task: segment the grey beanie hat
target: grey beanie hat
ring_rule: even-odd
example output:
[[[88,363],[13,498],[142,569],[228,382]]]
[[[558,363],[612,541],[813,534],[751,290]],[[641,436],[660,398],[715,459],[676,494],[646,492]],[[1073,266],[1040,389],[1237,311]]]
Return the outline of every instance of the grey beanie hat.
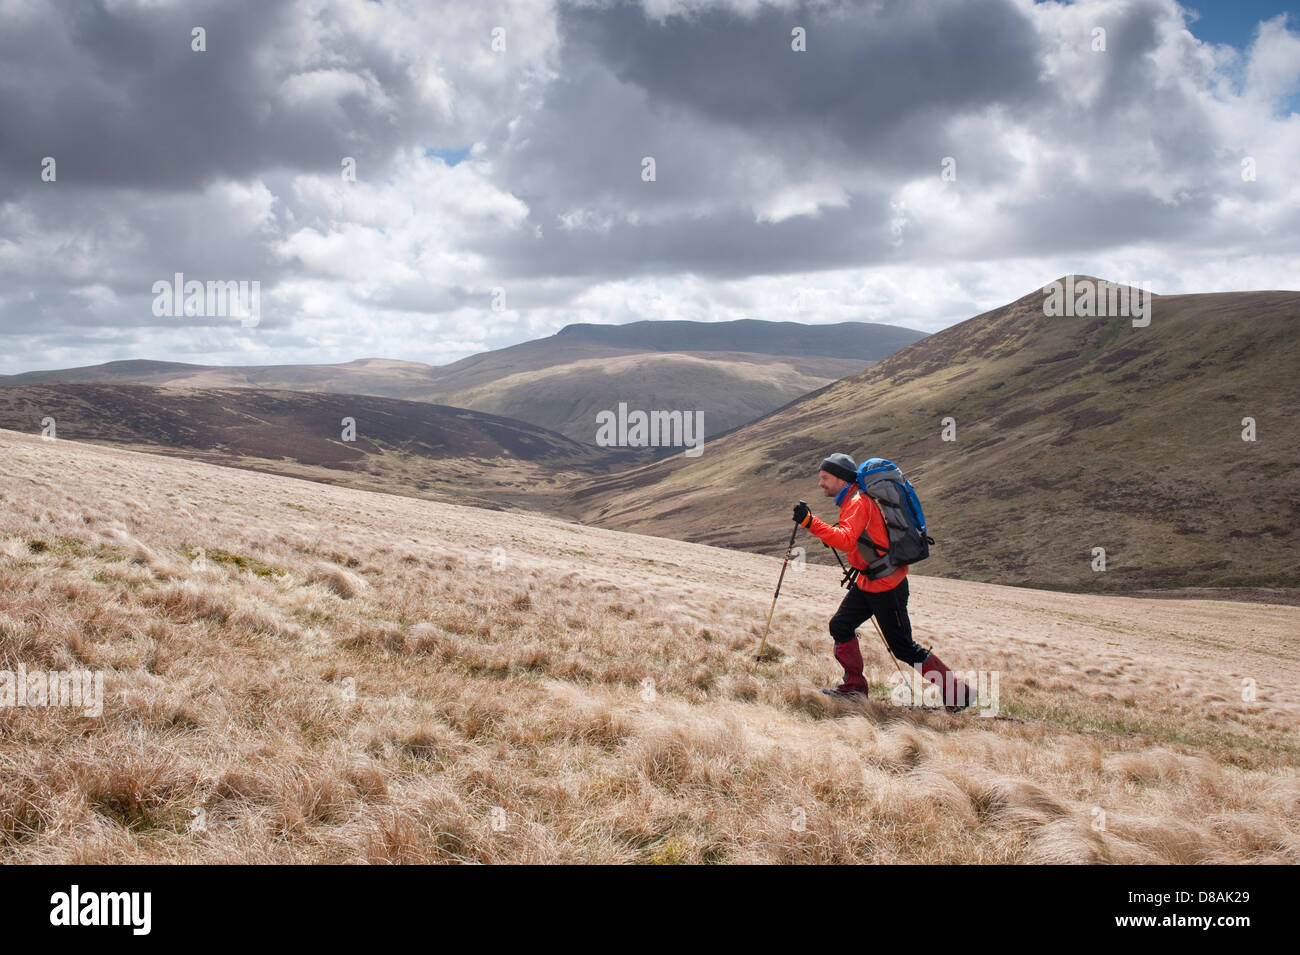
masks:
[[[857,466],[853,459],[846,454],[840,453],[832,453],[821,462],[820,470],[823,470],[849,483],[855,482],[857,478]]]

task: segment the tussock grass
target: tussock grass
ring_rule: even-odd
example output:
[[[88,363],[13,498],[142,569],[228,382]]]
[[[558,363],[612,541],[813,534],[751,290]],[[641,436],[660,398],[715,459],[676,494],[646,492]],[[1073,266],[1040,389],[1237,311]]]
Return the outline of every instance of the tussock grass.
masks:
[[[321,584],[330,592],[343,599],[352,599],[367,587],[366,581],[342,567],[329,564],[321,564],[312,570],[308,578],[310,582]]]
[[[716,863],[755,862],[1298,863],[1296,608],[1075,597],[916,577],[912,607],[918,628],[952,666],[1000,670],[1003,720],[892,706],[891,666],[870,629],[862,634],[872,691],[869,701],[837,701],[818,692],[838,676],[824,627],[838,600],[832,572],[813,567],[787,576],[772,628],[772,657],[754,661],[777,560],[559,523],[519,512],[487,512],[6,433],[0,492],[0,669],[92,669],[104,673],[103,713],[0,706],[0,862]],[[1250,619],[1251,646],[1216,647],[1203,630],[1239,630]],[[1245,677],[1258,680],[1258,699],[1240,702]]]

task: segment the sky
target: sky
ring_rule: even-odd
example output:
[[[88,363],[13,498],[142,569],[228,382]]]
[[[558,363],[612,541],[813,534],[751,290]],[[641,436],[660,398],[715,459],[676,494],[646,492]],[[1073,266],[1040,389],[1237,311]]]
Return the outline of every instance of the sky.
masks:
[[[212,364],[329,363],[374,356],[438,364],[553,333],[567,324],[669,319],[886,322],[934,333],[1074,271],[1175,293],[1300,287],[1300,12],[1288,3],[1131,0],[1061,3],[1026,0],[734,0],[365,2],[361,0],[0,0],[0,374],[142,358]],[[188,283],[248,282],[242,310],[197,295],[192,314],[168,314],[177,273]]]

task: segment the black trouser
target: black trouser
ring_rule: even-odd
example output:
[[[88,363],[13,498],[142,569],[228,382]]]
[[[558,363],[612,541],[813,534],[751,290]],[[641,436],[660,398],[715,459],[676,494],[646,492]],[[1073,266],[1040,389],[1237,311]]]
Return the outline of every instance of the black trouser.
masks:
[[[869,594],[853,583],[830,622],[830,632],[836,644],[855,639],[857,627],[866,622],[874,615],[894,656],[904,663],[911,665],[923,662],[930,652],[912,640],[912,630],[906,607],[908,596],[908,581],[906,576],[898,585],[887,591]]]

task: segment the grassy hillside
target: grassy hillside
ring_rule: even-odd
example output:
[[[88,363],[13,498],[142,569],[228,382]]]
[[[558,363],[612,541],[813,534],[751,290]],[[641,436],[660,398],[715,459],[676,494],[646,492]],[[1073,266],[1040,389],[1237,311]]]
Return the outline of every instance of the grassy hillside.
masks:
[[[53,417],[59,438],[100,442],[354,486],[441,499],[461,499],[500,509],[529,503],[541,508],[577,475],[622,468],[647,457],[648,452],[594,448],[517,420],[457,408],[366,396],[246,389],[164,389],[143,385],[61,384],[0,389],[0,426],[38,435],[44,418]],[[344,440],[345,417],[354,420],[356,440]]]
[[[472,387],[441,393],[444,402],[515,418],[542,426],[547,422],[572,439],[592,444],[597,430],[597,415],[604,410],[616,411],[621,402],[630,409],[702,412],[705,436],[714,436],[747,423],[767,411],[776,409],[843,376],[861,371],[868,363],[852,360],[819,358],[786,361],[767,356],[738,353],[622,353],[572,361],[533,371],[506,373]]]
[[[815,692],[836,676],[824,627],[838,599],[833,573],[815,565],[788,573],[772,631],[780,659],[756,664],[754,655],[779,559],[460,506],[383,495],[68,441],[0,431],[0,670],[92,670],[103,675],[102,713],[0,705],[0,862],[939,862],[1300,863],[1298,608],[1048,593],[915,576],[912,605],[920,639],[937,644],[952,665],[1001,673],[997,718],[892,707],[886,682],[894,669],[864,632],[873,699],[852,705]],[[1246,679],[1257,681],[1256,698],[1242,700]]]
[[[574,492],[574,514],[606,526],[744,548],[772,547],[787,531],[790,504],[803,497],[832,522],[835,508],[816,489],[817,463],[832,449],[897,460],[918,489],[937,544],[926,572],[1003,583],[1109,591],[1182,586],[1288,588],[1300,587],[1300,471],[1295,464],[1300,435],[1294,410],[1300,403],[1300,292],[1264,292],[1155,296],[1150,326],[1134,327],[1129,318],[1045,318],[1041,290],[967,321],[901,350],[863,373],[839,382],[710,444],[701,458],[670,460],[593,481]],[[1092,570],[1094,547],[1106,548],[1107,571]],[[1255,420],[1257,441],[1241,440],[1246,416]],[[955,423],[956,441],[942,440],[945,418]],[[747,519],[736,519],[739,499]]]

